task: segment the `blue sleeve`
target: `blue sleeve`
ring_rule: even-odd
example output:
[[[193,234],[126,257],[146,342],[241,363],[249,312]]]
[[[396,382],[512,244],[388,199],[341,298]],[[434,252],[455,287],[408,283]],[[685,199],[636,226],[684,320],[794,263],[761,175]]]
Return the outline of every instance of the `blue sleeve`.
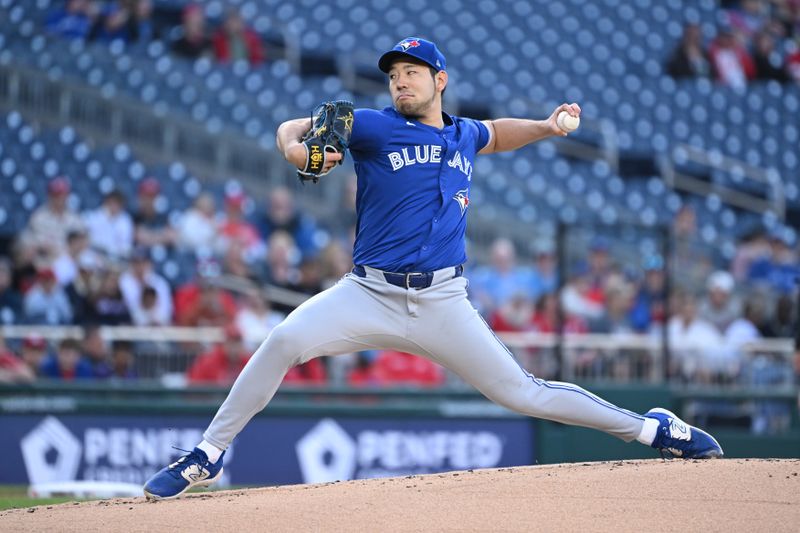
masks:
[[[476,141],[475,148],[476,154],[488,144],[490,136],[489,130],[483,122],[475,119],[465,119],[468,124],[475,130],[475,135]]]
[[[392,132],[391,118],[379,111],[371,109],[356,109],[354,113],[354,118],[353,129],[350,141],[349,148],[355,159],[367,159],[373,154],[377,153],[387,142]]]

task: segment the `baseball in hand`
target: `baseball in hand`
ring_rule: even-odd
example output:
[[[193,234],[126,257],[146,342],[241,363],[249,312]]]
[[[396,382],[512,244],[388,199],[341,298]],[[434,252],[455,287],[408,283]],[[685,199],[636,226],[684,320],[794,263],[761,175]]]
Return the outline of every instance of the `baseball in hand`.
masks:
[[[557,124],[560,129],[566,132],[573,132],[579,127],[580,121],[580,117],[575,117],[571,115],[565,111],[561,111],[557,117]]]

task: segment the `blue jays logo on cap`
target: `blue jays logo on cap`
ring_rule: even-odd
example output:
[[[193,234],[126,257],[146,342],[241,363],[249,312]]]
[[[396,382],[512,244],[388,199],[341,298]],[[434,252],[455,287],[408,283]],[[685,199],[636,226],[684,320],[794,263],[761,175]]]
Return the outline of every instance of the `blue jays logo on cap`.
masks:
[[[417,37],[410,37],[402,40],[393,47],[393,49],[383,54],[380,59],[378,65],[381,71],[387,73],[396,59],[406,58],[410,57],[422,61],[438,71],[446,70],[446,64],[444,56],[439,50],[433,42]]]
[[[420,46],[420,45],[419,41],[415,39],[413,39],[409,40],[401,41],[401,42],[397,44],[405,51],[406,51],[410,48],[416,47]]]

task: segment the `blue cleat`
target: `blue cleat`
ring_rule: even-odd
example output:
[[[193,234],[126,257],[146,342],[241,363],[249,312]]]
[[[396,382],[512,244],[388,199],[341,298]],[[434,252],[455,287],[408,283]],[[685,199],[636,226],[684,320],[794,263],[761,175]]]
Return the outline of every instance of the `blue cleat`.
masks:
[[[720,445],[710,434],[683,421],[670,411],[662,408],[654,408],[647,412],[644,416],[658,420],[659,426],[656,436],[651,446],[660,451],[663,457],[665,453],[673,457],[679,457],[685,459],[700,459],[719,458],[723,456],[723,451]]]
[[[196,448],[191,452],[186,454],[173,463],[156,473],[144,486],[144,493],[148,500],[155,500],[175,498],[191,488],[201,486],[208,486],[217,480],[222,475],[224,451],[217,463],[210,463],[205,452]]]

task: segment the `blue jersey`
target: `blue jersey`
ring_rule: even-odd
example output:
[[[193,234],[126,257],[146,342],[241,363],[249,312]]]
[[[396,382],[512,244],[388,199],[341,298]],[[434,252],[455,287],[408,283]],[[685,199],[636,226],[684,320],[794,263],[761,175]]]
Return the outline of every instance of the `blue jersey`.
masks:
[[[481,121],[443,115],[445,126],[439,129],[405,117],[390,107],[383,110],[357,109],[349,147],[358,177],[356,238],[353,253],[354,263],[392,272],[425,272],[461,264],[466,261],[465,242],[466,216],[469,203],[469,193],[475,155],[489,142],[489,131]]]

